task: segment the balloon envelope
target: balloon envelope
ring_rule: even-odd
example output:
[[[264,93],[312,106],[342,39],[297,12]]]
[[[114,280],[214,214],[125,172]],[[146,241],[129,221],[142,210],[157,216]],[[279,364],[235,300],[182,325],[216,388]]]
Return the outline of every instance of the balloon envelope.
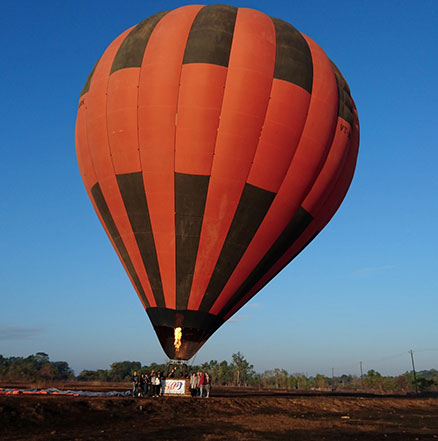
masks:
[[[90,74],[80,96],[76,128],[77,157],[84,184],[97,214],[150,318],[165,352],[171,359],[190,359],[219,326],[239,309],[301,251],[330,220],[345,196],[354,172],[359,140],[358,118],[347,84],[339,71],[318,45],[287,23],[251,9],[220,5],[192,5],[156,14],[124,32],[109,45]]]

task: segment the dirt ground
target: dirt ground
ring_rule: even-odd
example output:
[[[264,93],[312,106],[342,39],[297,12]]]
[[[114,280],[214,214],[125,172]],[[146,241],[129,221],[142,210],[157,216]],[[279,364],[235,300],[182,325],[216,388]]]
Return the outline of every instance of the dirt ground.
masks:
[[[438,398],[388,397],[341,395],[310,395],[248,390],[215,389],[211,398],[171,397],[150,398],[110,397],[76,397],[21,395],[15,396],[0,396],[0,440],[173,440],[209,440],[258,440],[269,441],[298,440],[302,441],[385,440],[409,441],[438,440]]]

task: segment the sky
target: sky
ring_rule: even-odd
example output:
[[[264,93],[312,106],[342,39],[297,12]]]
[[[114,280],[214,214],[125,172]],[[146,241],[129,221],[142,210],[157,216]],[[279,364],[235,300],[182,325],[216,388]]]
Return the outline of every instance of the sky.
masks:
[[[307,0],[303,1],[256,0],[232,2],[233,6],[254,8],[290,23],[317,42],[340,69],[349,84],[359,115],[361,138],[356,172],[346,199],[328,226],[296,259],[211,337],[192,361],[196,364],[214,359],[230,361],[232,354],[240,351],[258,372],[279,367],[293,373],[336,375],[347,373],[358,375],[361,360],[365,372],[372,368],[386,375],[396,375],[411,369],[409,350],[413,349],[417,370],[438,368],[438,335],[437,230],[438,206],[437,77],[438,4],[434,0],[412,1]],[[110,42],[125,29],[160,11],[178,7],[191,2],[164,1],[7,1],[3,1],[0,31],[2,51],[0,197],[0,352],[3,356],[26,356],[41,351],[48,353],[52,361],[66,360],[77,374],[83,369],[107,369],[113,361],[134,360],[145,364],[167,361],[147,316],[93,210],[82,183],[76,161],[74,131],[79,94],[92,67]]]

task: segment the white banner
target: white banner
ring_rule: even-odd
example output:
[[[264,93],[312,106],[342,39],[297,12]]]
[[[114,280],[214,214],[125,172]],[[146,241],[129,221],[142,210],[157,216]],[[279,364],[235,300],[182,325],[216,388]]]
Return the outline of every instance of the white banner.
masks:
[[[177,379],[166,379],[165,382],[165,386],[164,393],[167,394],[185,394],[185,380],[183,379],[175,380]]]

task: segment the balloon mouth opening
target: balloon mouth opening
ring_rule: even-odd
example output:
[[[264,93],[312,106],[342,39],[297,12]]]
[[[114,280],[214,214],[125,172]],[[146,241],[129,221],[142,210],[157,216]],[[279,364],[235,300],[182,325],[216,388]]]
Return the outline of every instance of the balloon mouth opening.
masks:
[[[196,353],[208,339],[213,332],[203,331],[198,329],[177,327],[175,328],[164,326],[154,326],[155,331],[166,354],[171,360],[186,361],[193,357]],[[180,331],[182,335],[181,339],[177,341],[175,337]]]
[[[166,354],[171,360],[184,361],[191,359],[208,339],[218,328],[223,323],[223,319],[205,312],[188,310],[173,310],[166,308],[148,308],[147,312],[163,349]]]

